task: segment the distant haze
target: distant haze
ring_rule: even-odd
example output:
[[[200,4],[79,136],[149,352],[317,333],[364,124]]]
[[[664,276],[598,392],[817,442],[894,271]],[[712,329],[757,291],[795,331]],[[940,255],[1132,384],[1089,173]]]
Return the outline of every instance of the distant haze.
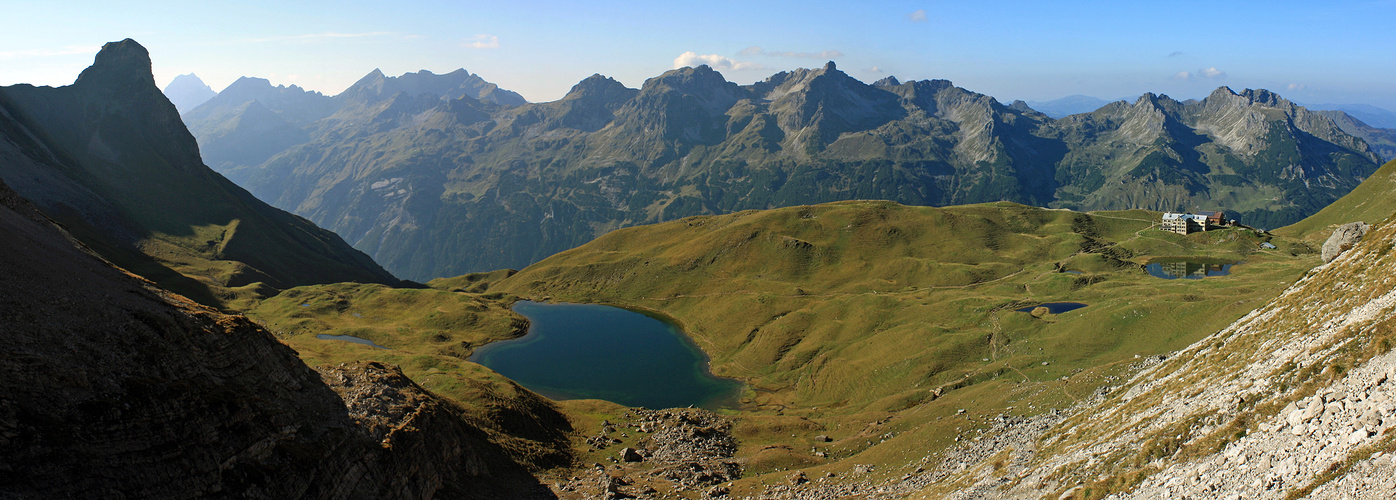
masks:
[[[681,65],[708,64],[736,83],[750,83],[781,70],[819,67],[831,59],[852,76],[868,83],[893,74],[902,80],[945,79],[1009,102],[1013,100],[1048,101],[1075,94],[1110,98],[1154,92],[1178,99],[1201,98],[1218,86],[1270,89],[1302,102],[1361,103],[1396,110],[1396,67],[1390,66],[1396,41],[1388,21],[1396,18],[1396,4],[1388,2],[1285,2],[1266,5],[1261,12],[1247,3],[1186,1],[1087,5],[1011,1],[908,3],[803,2],[798,5],[766,2],[542,2],[479,4],[441,1],[418,2],[408,8],[392,3],[278,2],[252,0],[234,7],[198,2],[164,2],[160,5],[91,4],[78,8],[55,2],[17,2],[6,6],[6,18],[18,20],[0,34],[0,84],[65,85],[90,62],[102,42],[133,37],[152,51],[157,84],[166,85],[177,75],[195,73],[217,91],[243,76],[266,78],[276,85],[296,85],[333,96],[375,68],[390,76],[426,69],[441,74],[462,67],[533,102],[554,101],[587,76],[600,72],[636,89],[645,79]]]

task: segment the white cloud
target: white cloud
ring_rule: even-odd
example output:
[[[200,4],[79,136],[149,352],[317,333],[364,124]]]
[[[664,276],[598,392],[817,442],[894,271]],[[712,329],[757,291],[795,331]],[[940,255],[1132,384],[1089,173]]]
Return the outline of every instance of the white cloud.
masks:
[[[884,70],[877,66],[873,66],[867,70],[867,72],[875,74],[880,74],[884,73]]]
[[[1183,81],[1200,79],[1204,78],[1214,80],[1225,78],[1227,73],[1215,67],[1209,67],[1191,72],[1187,71],[1180,71],[1171,77],[1176,80],[1183,80]]]
[[[674,59],[674,69],[692,66],[707,65],[716,70],[749,70],[764,69],[764,66],[755,63],[743,61],[736,61],[726,57],[715,54],[700,55],[692,51],[687,51]]]
[[[1303,90],[1307,87],[1304,85],[1295,83],[1291,83],[1287,85],[1287,89],[1292,91],[1299,90]]]
[[[0,60],[13,59],[32,57],[47,57],[86,54],[95,54],[100,51],[100,46],[79,46],[75,45],[57,49],[38,49],[11,51],[0,51]]]
[[[906,15],[908,19],[912,22],[927,22],[927,11],[923,9],[919,9]]]
[[[462,46],[477,49],[489,49],[500,48],[499,40],[497,36],[485,34],[477,34],[469,41],[463,43]]]
[[[838,50],[826,50],[818,52],[771,51],[768,51],[758,46],[751,46],[738,53],[741,55],[757,55],[777,57],[802,58],[819,59],[831,59],[841,57],[845,54]]]

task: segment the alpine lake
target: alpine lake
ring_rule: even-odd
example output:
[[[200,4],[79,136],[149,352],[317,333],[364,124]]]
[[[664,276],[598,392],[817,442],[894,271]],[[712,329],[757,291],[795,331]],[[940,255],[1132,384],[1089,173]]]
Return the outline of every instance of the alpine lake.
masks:
[[[1234,262],[1209,260],[1156,259],[1144,265],[1146,273],[1157,278],[1168,279],[1201,279],[1228,275]]]
[[[512,310],[530,319],[527,335],[516,339],[492,343],[476,350],[469,360],[485,366],[544,396],[555,399],[601,399],[628,406],[662,408],[695,406],[708,409],[731,408],[737,405],[743,385],[740,381],[712,376],[706,355],[672,322],[657,316],[604,305],[519,301]]]

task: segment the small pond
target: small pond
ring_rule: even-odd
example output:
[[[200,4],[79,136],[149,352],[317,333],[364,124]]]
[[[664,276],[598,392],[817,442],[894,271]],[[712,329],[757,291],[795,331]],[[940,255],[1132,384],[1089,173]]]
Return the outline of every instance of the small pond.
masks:
[[[370,340],[358,337],[347,335],[339,335],[317,334],[315,338],[323,340],[336,340],[352,342],[370,346],[382,349],[389,349]]]
[[[520,301],[513,308],[531,321],[528,333],[521,338],[489,344],[477,350],[469,360],[484,365],[534,391],[554,399],[602,399],[629,406],[660,408],[696,406],[710,409],[735,406],[743,385],[740,381],[716,377],[710,373],[706,357],[678,327],[663,319],[615,307],[587,304],[543,303]]]
[[[1169,260],[1155,260],[1145,265],[1146,272],[1152,276],[1164,279],[1202,279],[1208,277],[1212,277],[1228,275],[1234,263],[1221,261]]]
[[[1072,302],[1050,302],[1017,309],[1014,311],[1023,312],[1030,312],[1039,307],[1046,307],[1051,314],[1057,314],[1082,308],[1088,304]]]

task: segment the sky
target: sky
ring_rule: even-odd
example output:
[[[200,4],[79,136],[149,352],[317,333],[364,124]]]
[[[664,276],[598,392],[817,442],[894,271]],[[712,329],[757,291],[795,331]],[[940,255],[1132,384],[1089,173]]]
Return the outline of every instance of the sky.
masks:
[[[156,82],[163,87],[179,74],[195,73],[216,91],[245,75],[335,95],[377,67],[390,76],[424,69],[441,74],[461,67],[535,102],[558,100],[577,82],[597,72],[638,88],[646,79],[683,65],[708,64],[734,82],[746,85],[787,69],[819,67],[830,60],[850,76],[869,83],[890,75],[902,80],[947,79],[964,88],[993,96],[1006,103],[1016,99],[1044,101],[1079,94],[1108,99],[1132,98],[1149,91],[1180,99],[1201,98],[1220,86],[1269,89],[1301,103],[1371,104],[1396,111],[1396,0],[1075,2],[1071,1],[717,1],[676,3],[657,1],[376,1],[100,2],[0,0],[0,84],[69,85],[105,42],[133,38],[150,50]]]

